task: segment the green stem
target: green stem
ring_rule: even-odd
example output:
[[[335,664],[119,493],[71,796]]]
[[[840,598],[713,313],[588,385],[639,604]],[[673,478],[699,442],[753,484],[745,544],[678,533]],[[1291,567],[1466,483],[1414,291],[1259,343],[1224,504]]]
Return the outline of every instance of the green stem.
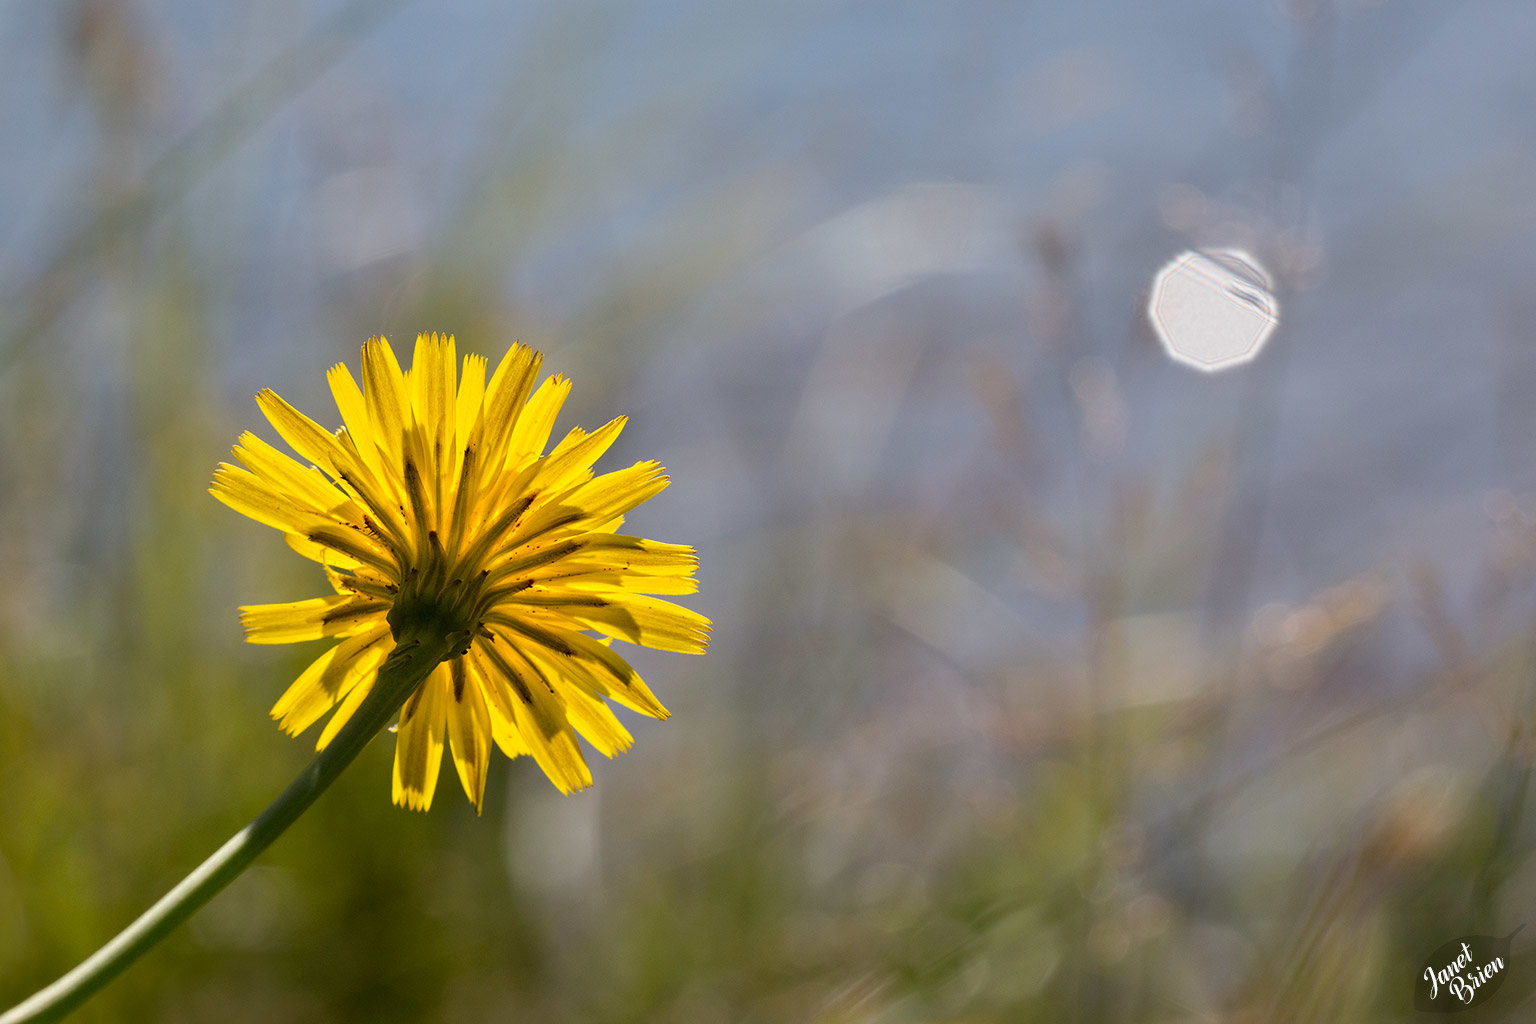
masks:
[[[108,983],[244,871],[267,846],[283,833],[314,801],[386,725],[432,670],[452,652],[448,640],[440,636],[418,636],[402,640],[380,671],[375,686],[351,718],[303,772],[272,804],[119,934],[61,978],[1,1015],[0,1024],[34,1024],[59,1020]]]

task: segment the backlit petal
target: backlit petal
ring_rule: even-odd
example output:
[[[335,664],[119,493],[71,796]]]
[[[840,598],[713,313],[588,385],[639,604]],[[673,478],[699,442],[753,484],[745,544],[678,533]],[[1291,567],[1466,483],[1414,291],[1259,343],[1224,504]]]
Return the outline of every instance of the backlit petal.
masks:
[[[346,639],[326,651],[307,668],[276,703],[270,713],[284,731],[295,736],[304,731],[341,700],[364,675],[373,671],[381,661],[389,634],[388,627],[381,623],[371,629]]]
[[[387,607],[383,602],[349,594],[329,596],[302,601],[241,607],[241,620],[247,641],[260,644],[287,643],[353,634],[377,626]]]
[[[395,803],[416,810],[427,810],[431,804],[441,766],[447,703],[451,701],[449,671],[446,665],[439,665],[402,709],[398,731],[393,777],[393,799]]]
[[[490,717],[481,686],[470,682],[462,659],[458,659],[450,669],[452,701],[447,710],[447,731],[452,755],[462,786],[479,814],[482,805],[492,740]]]

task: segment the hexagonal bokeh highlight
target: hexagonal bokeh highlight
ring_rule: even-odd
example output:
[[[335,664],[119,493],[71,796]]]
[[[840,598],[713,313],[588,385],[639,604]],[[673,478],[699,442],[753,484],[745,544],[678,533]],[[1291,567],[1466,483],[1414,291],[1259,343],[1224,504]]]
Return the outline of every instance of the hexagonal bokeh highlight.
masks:
[[[1206,372],[1214,372],[1253,360],[1279,323],[1279,310],[1268,275],[1248,254],[1235,250],[1185,251],[1165,266],[1154,276],[1147,314],[1171,359]]]

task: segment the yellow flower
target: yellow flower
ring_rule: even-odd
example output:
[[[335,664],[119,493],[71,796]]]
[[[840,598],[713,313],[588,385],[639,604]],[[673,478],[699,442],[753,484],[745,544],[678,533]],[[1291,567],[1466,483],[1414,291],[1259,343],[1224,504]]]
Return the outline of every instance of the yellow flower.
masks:
[[[291,547],[322,565],[335,594],[308,600],[242,608],[246,637],[252,643],[286,643],[324,638],[340,640],[306,669],[270,712],[294,736],[334,709],[317,743],[322,749],[362,703],[397,640],[429,629],[451,638],[455,650],[407,700],[399,715],[393,777],[393,801],[423,811],[432,802],[446,736],[463,788],[480,810],[492,740],[509,758],[529,753],[562,792],[585,788],[592,781],[575,733],[610,757],[633,741],[604,698],[658,719],[669,714],[625,660],[607,646],[610,637],[669,651],[703,654],[710,624],[704,616],[651,595],[695,592],[693,549],[616,533],[625,513],[668,486],[662,467],[651,461],[594,477],[591,466],[613,442],[626,421],[621,416],[590,434],[575,427],[546,455],[544,450],[570,382],[556,375],[533,390],[542,356],[516,344],[486,383],[486,359],[469,354],[456,383],[454,338],[418,335],[412,369],[403,373],[386,339],[372,338],[362,349],[362,387],[340,363],[327,376],[345,425],[332,434],[267,389],[255,397],[262,411],[307,467],[247,431],[232,452],[245,468],[220,464],[210,492],[233,509],[284,532]]]

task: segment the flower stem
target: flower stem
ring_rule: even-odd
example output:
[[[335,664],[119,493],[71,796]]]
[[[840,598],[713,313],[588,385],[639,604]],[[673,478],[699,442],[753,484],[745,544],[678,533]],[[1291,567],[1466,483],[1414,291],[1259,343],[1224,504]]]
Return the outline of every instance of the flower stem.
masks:
[[[315,801],[377,733],[382,730],[431,671],[452,652],[446,637],[423,635],[402,638],[381,669],[372,690],[353,715],[297,779],[262,812],[125,929],[71,971],[0,1016],[0,1024],[37,1024],[61,1019],[104,986],[238,876]]]

